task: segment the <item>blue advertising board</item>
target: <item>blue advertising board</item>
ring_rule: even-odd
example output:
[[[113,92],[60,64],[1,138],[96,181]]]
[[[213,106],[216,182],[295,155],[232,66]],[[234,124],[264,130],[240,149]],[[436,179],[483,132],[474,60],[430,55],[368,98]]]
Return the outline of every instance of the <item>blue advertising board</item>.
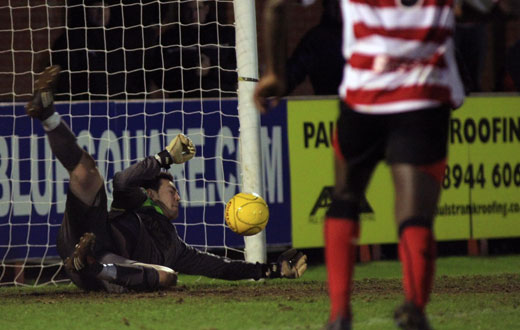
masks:
[[[96,159],[99,171],[106,180],[106,187],[110,205],[112,189],[112,176],[118,171],[147,156],[161,151],[176,134],[182,132],[189,136],[197,146],[197,156],[185,164],[173,166],[170,170],[181,195],[181,208],[179,218],[174,221],[180,236],[189,244],[199,247],[240,247],[244,245],[242,237],[230,231],[224,224],[223,214],[226,201],[240,191],[240,170],[239,125],[236,113],[237,100],[183,101],[162,101],[124,102],[120,101],[100,102],[63,103],[57,104],[57,110],[78,138],[78,143]],[[23,104],[4,104],[0,105],[0,256],[1,260],[53,258],[57,256],[55,241],[64,212],[68,180],[68,174],[52,155],[41,125],[25,115]],[[284,106],[274,114],[262,117],[261,140],[265,198],[270,208],[270,221],[266,229],[267,246],[291,244],[289,165],[286,127],[286,110]]]

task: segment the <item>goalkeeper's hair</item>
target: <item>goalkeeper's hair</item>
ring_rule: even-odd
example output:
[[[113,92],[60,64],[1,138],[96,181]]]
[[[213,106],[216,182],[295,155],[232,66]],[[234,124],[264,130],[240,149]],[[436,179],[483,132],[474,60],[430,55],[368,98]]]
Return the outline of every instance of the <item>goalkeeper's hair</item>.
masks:
[[[156,176],[152,179],[144,181],[141,185],[143,189],[149,189],[149,188],[153,190],[158,191],[161,183],[161,179],[165,179],[169,181],[173,182],[173,176],[168,172],[163,172],[165,171],[161,172]]]

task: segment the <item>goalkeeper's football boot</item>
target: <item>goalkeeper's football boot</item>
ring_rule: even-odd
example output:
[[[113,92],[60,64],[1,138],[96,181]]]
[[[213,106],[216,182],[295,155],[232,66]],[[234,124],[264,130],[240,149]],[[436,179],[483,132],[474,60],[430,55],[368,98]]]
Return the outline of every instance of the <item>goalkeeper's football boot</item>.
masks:
[[[65,261],[65,266],[69,271],[76,272],[80,272],[88,269],[94,264],[98,264],[94,256],[93,250],[95,243],[95,234],[91,233],[85,233],[80,239],[80,240],[76,245],[72,257],[67,258]]]
[[[55,112],[54,105],[54,93],[61,68],[57,65],[47,67],[44,70],[36,81],[34,90],[33,99],[29,101],[26,107],[26,111],[29,116],[43,121],[50,117]]]
[[[411,302],[406,302],[395,310],[394,317],[396,324],[400,329],[409,330],[431,330],[431,328],[423,311],[422,311]]]
[[[326,325],[324,329],[327,330],[351,330],[351,323],[350,319],[343,317],[339,317],[335,320],[330,322]]]

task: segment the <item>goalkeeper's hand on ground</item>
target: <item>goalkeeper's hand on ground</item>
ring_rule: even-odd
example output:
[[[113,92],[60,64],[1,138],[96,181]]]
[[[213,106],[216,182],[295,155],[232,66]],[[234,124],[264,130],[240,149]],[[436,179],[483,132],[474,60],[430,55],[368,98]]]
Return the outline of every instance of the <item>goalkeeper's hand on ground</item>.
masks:
[[[188,137],[181,133],[180,133],[170,142],[167,148],[154,156],[163,168],[169,168],[172,163],[180,164],[185,162],[193,158],[196,153],[196,149],[192,141]]]
[[[301,252],[300,252],[295,249],[289,249],[280,255],[276,263],[269,264],[268,270],[266,274],[268,278],[290,278],[292,279],[301,277],[307,269],[307,256]]]

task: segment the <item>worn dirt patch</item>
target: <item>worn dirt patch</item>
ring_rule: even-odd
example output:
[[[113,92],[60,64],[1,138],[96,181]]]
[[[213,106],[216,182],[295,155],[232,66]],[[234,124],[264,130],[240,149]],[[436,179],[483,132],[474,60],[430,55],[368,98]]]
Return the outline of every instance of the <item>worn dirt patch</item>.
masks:
[[[227,299],[237,301],[255,300],[261,298],[281,298],[287,300],[305,300],[310,301],[327,295],[326,283],[319,281],[267,281],[259,283],[247,282],[242,282],[206,284],[197,284],[181,285],[162,291],[139,293],[111,294],[103,292],[83,292],[73,287],[58,288],[54,290],[36,291],[32,289],[24,289],[8,292],[0,292],[0,297],[7,299],[25,298],[42,303],[51,304],[59,301],[73,299],[156,299],[173,299],[176,304],[183,304],[186,298],[201,298],[206,299],[210,298]],[[505,274],[492,276],[470,276],[450,277],[444,276],[437,278],[432,293],[445,294],[487,293],[520,294],[520,274]],[[355,281],[354,290],[354,297],[359,296],[363,297],[376,295],[381,296],[398,294],[402,292],[401,280],[395,279],[364,279]],[[280,306],[281,310],[286,306]]]

